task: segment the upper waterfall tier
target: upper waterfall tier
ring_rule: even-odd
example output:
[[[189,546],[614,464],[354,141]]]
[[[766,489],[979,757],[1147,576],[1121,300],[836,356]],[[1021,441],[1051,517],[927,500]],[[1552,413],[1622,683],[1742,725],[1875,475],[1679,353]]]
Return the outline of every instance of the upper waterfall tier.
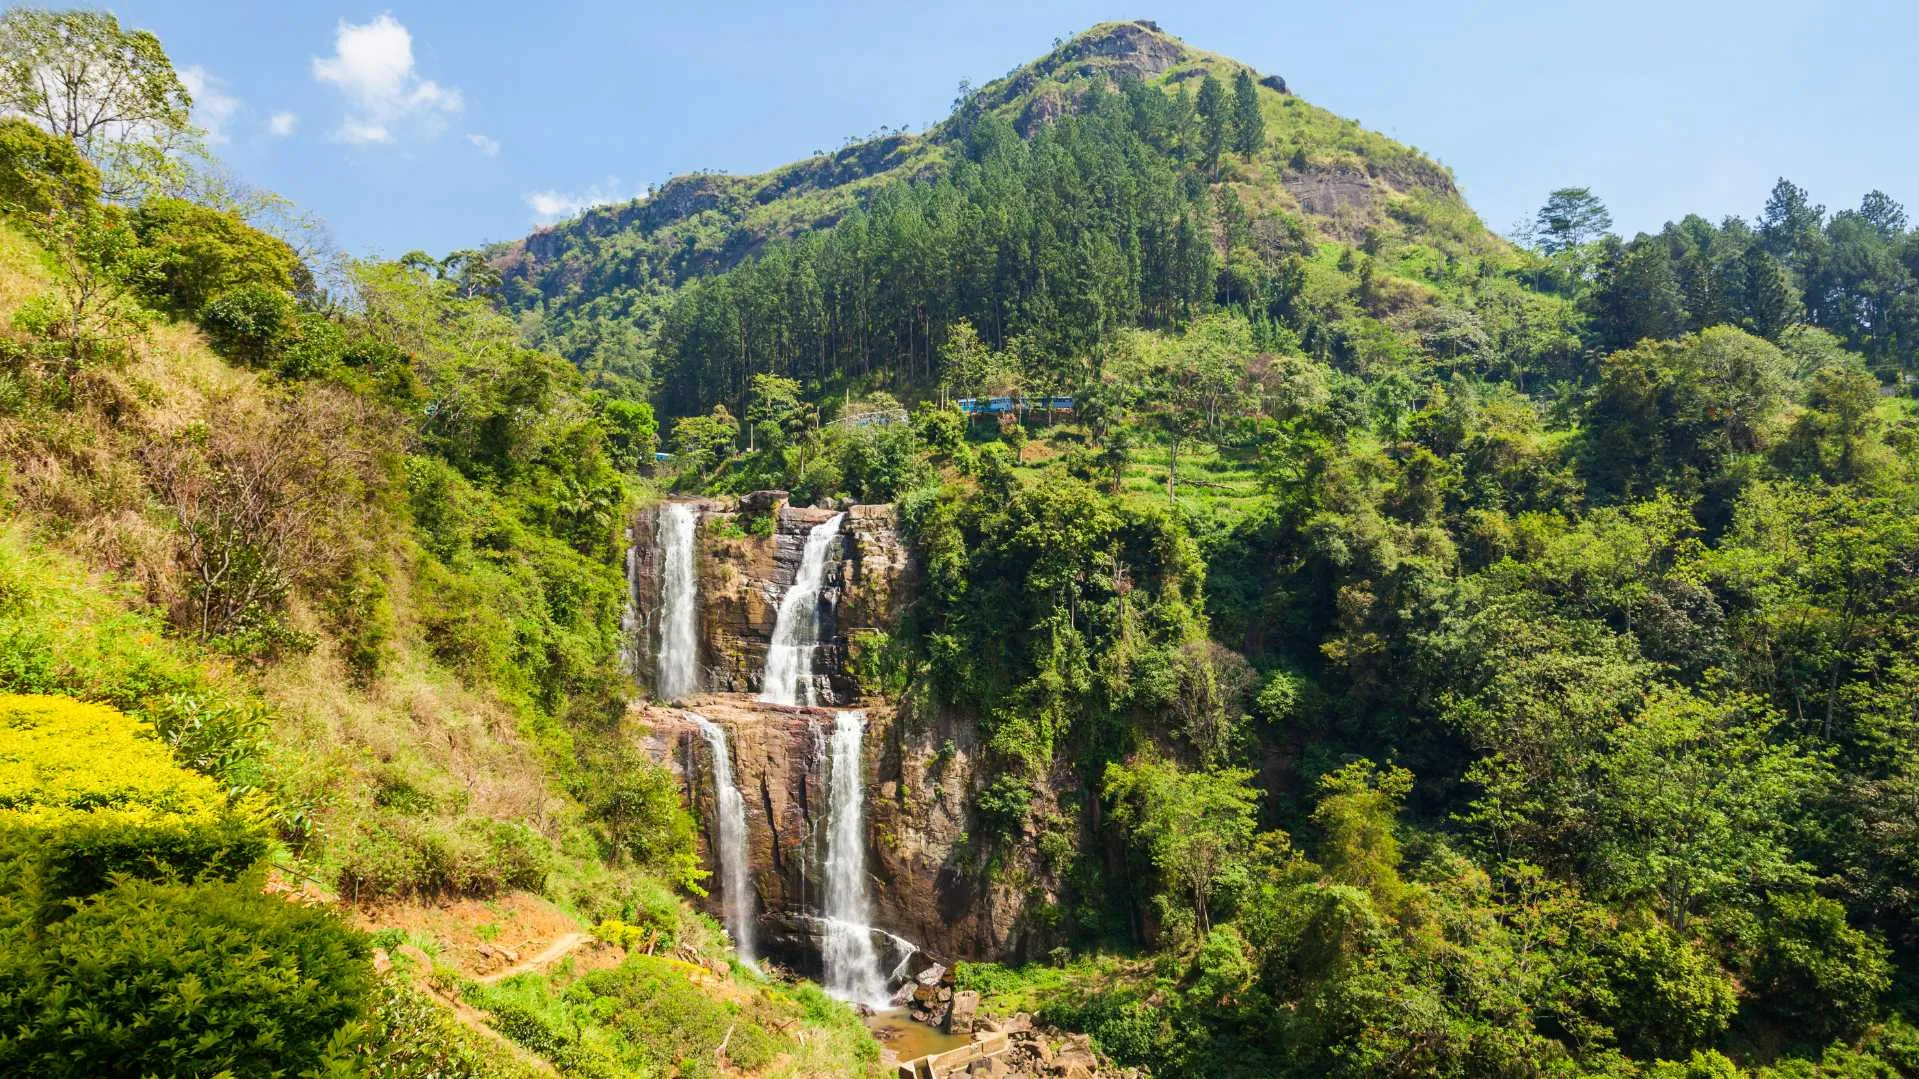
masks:
[[[842,512],[811,528],[793,583],[782,599],[768,651],[760,698],[769,703],[792,705],[815,705],[820,697],[814,682],[814,658],[821,640],[821,592],[828,558],[835,550],[845,516]]]
[[[783,599],[793,592],[813,530],[843,511],[786,505],[782,492],[761,492],[736,499],[707,499],[685,505],[697,506],[691,565],[696,577],[693,651],[698,692],[760,693]],[[813,703],[828,708],[859,702],[862,690],[849,672],[848,653],[893,630],[910,584],[909,561],[891,505],[857,505],[844,510],[837,539],[822,554],[817,612],[821,623],[811,652]],[[666,608],[661,533],[671,527],[664,504],[647,510],[633,522],[633,606],[637,623],[635,669],[661,700],[672,700],[658,683]]]
[[[660,509],[656,538],[660,576],[659,644],[657,648],[655,693],[663,700],[676,700],[699,690],[698,586],[695,549],[698,515],[696,506],[686,503],[668,503]]]

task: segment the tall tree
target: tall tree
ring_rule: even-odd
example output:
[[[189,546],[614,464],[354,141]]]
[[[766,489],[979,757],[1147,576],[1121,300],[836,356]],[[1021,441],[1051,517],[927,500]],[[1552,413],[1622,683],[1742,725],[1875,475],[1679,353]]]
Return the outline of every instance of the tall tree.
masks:
[[[1233,148],[1236,153],[1249,157],[1264,148],[1266,135],[1264,121],[1259,100],[1258,87],[1249,71],[1242,69],[1235,75],[1233,102]]]
[[[1187,906],[1201,935],[1212,927],[1212,900],[1251,852],[1256,820],[1257,795],[1250,783],[1254,773],[1245,770],[1185,771],[1148,749],[1126,764],[1108,763],[1104,776],[1105,791],[1113,805],[1112,817],[1143,849],[1167,890],[1161,897],[1162,907]]]
[[[1586,187],[1556,189],[1536,215],[1537,241],[1539,248],[1549,256],[1575,249],[1598,238],[1612,228],[1612,220],[1605,204]]]
[[[1761,242],[1769,252],[1805,277],[1809,268],[1808,257],[1817,242],[1825,215],[1825,207],[1812,203],[1806,190],[1781,177],[1772,189],[1760,218],[1759,233]]]
[[[1873,226],[1884,238],[1891,240],[1903,233],[1907,224],[1907,215],[1902,205],[1879,190],[1875,189],[1863,196],[1858,213],[1860,217]]]
[[[1742,258],[1744,325],[1754,334],[1776,342],[1784,330],[1798,320],[1802,312],[1800,297],[1783,265],[1761,245],[1753,244]]]
[[[191,98],[155,35],[144,30],[125,30],[110,12],[85,10],[55,12],[17,6],[0,15],[0,114],[18,112],[50,132],[72,140],[101,171],[106,195],[121,199],[153,186],[168,174],[178,151],[190,149],[196,141],[190,121]]]
[[[1201,128],[1202,165],[1216,179],[1218,175],[1220,158],[1226,146],[1229,124],[1228,108],[1224,88],[1217,78],[1209,73],[1204,79],[1198,94],[1196,105]]]
[[[1682,292],[1666,245],[1642,236],[1601,267],[1598,284],[1591,299],[1602,345],[1609,349],[1625,348],[1643,339],[1670,339],[1684,332],[1686,320]]]

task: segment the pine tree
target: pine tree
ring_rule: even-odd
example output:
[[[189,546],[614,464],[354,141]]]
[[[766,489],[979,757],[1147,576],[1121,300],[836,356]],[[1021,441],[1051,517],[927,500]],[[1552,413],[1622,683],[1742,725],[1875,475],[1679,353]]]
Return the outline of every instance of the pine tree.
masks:
[[[1743,259],[1744,326],[1752,332],[1769,340],[1776,340],[1781,332],[1798,320],[1802,312],[1800,299],[1784,266],[1760,245],[1754,243],[1747,251]]]
[[[1664,340],[1676,337],[1685,331],[1685,309],[1681,289],[1665,244],[1644,238],[1621,251],[1602,253],[1598,286],[1590,297],[1603,345],[1608,351],[1628,347],[1644,339]]]
[[[1825,215],[1825,206],[1813,204],[1807,191],[1782,177],[1776,183],[1761,215],[1759,233],[1767,251],[1780,259],[1791,262],[1795,253],[1803,251],[1812,237],[1818,234]]]
[[[1202,83],[1196,105],[1201,125],[1202,163],[1208,172],[1217,179],[1220,159],[1226,145],[1229,119],[1223,86],[1213,75],[1208,74]]]
[[[1265,127],[1259,101],[1258,88],[1249,70],[1241,69],[1235,77],[1233,108],[1233,149],[1239,154],[1250,157],[1265,147]]]

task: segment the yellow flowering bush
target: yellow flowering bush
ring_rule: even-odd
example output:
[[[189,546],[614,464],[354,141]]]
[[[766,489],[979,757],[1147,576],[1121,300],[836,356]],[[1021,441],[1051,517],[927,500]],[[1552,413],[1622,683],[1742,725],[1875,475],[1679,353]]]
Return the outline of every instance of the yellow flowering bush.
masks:
[[[53,915],[61,902],[100,891],[119,873],[144,878],[233,878],[259,860],[266,852],[266,833],[253,812],[234,806],[216,781],[180,767],[147,725],[113,708],[58,696],[0,695],[0,877],[43,918]]]

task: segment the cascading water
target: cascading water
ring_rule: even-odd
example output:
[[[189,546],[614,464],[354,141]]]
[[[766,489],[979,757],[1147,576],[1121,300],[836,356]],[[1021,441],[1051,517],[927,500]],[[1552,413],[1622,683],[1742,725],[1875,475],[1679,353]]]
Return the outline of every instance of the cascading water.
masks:
[[[888,1007],[887,976],[881,969],[870,925],[870,901],[866,872],[866,848],[863,815],[864,790],[861,757],[865,718],[861,712],[846,711],[838,713],[830,744],[828,780],[828,809],[824,893],[823,958],[826,992],[841,999],[878,1008]]]
[[[782,598],[767,656],[760,701],[785,705],[816,704],[812,665],[820,628],[819,602],[827,556],[838,536],[845,516],[843,512],[814,527],[808,535],[793,585]]]
[[[685,714],[701,730],[708,744],[713,762],[715,798],[718,811],[717,830],[718,848],[715,854],[718,861],[725,909],[724,920],[740,960],[751,967],[755,961],[753,900],[747,864],[747,844],[745,803],[736,783],[726,736],[723,728],[693,711]]]
[[[685,503],[668,503],[661,508],[655,535],[661,566],[661,598],[660,631],[655,692],[660,699],[669,701],[690,695],[699,689],[697,614],[697,586],[694,561],[694,546],[697,517],[696,506]]]

